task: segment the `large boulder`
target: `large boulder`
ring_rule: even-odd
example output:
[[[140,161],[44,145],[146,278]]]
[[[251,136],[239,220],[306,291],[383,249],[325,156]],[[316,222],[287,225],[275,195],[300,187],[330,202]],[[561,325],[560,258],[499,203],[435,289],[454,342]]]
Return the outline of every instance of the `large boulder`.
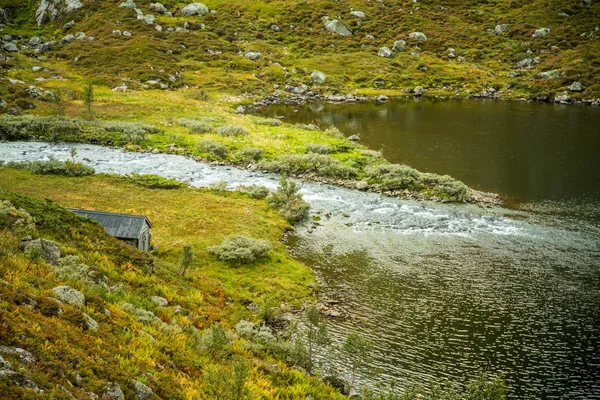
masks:
[[[185,16],[198,15],[204,15],[209,13],[209,9],[207,6],[202,3],[191,3],[183,8],[181,12],[181,14]]]
[[[83,307],[85,304],[85,298],[84,294],[79,291],[68,286],[59,286],[52,289],[58,300],[62,301],[64,303],[70,304],[79,307]]]
[[[352,35],[352,32],[342,23],[337,20],[333,20],[327,21],[325,25],[325,29],[333,33],[338,34],[343,36]]]
[[[534,38],[542,38],[548,36],[550,32],[550,29],[548,28],[541,28],[536,30],[535,30],[532,36]]]
[[[57,265],[61,255],[60,247],[58,243],[49,240],[43,239],[39,239],[28,241],[24,243],[24,251],[27,253],[34,252],[38,252],[43,259],[48,263],[55,266]]]
[[[325,83],[327,79],[324,73],[321,72],[316,70],[311,74],[311,78],[313,82],[313,83],[318,84],[325,84]]]
[[[54,21],[63,14],[67,14],[83,7],[83,3],[79,0],[42,0],[36,11],[35,18],[38,26],[47,21]]]
[[[12,365],[1,356],[0,357],[0,370],[8,370],[12,369]]]
[[[108,382],[107,382],[103,393],[102,396],[103,399],[114,400],[124,400],[124,394],[120,387],[118,383]]]
[[[414,40],[418,40],[423,41],[427,40],[427,36],[422,32],[413,32],[409,34],[409,38],[413,39]]]
[[[150,399],[153,395],[153,392],[151,388],[141,382],[140,382],[136,380],[132,380],[133,386],[134,384],[135,394],[135,400],[146,400]]]
[[[33,363],[38,362],[36,358],[33,354],[28,351],[21,348],[5,346],[0,346],[0,354],[7,356],[18,357],[21,362],[26,363]]]

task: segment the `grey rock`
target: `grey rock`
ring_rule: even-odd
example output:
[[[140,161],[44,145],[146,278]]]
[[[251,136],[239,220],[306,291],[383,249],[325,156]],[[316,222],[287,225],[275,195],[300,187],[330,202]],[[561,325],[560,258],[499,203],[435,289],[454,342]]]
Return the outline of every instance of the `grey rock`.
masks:
[[[392,56],[392,51],[388,48],[390,47],[383,47],[379,50],[378,55],[379,57],[386,58],[391,58]]]
[[[139,8],[135,8],[134,11],[136,12],[136,16],[138,20],[143,20],[144,16],[143,12]]]
[[[0,8],[0,21],[1,23],[5,23],[8,22],[8,17],[6,11],[4,9]]]
[[[325,84],[327,79],[324,73],[320,72],[322,71],[315,70],[311,75],[312,82],[320,85]]]
[[[155,20],[156,20],[155,16],[151,14],[148,14],[143,17],[144,24],[145,23],[148,25],[154,24]]]
[[[360,138],[356,135],[351,135],[353,136],[348,137],[348,140],[355,142],[360,142]]]
[[[73,305],[79,307],[83,307],[85,304],[85,298],[84,294],[79,291],[68,286],[59,286],[52,289],[55,294],[57,299],[65,303]]]
[[[72,20],[73,21],[67,22],[67,23],[63,25],[63,31],[65,31],[65,32],[71,29],[75,24],[76,23]]]
[[[84,313],[83,316],[85,320],[86,325],[88,330],[92,331],[96,331],[99,329],[99,325],[97,321],[96,321],[87,314]]]
[[[308,87],[304,84],[302,84],[297,86],[285,85],[284,90],[293,94],[300,95],[304,94],[308,91]]]
[[[4,109],[7,105],[6,101],[5,101],[1,99],[0,100],[0,109]]]
[[[413,91],[413,95],[415,96],[419,96],[419,97],[423,95],[424,90],[422,86],[416,86]]]
[[[526,58],[516,63],[516,67],[519,68],[529,68],[532,66],[533,62],[534,61],[530,58]]]
[[[506,24],[502,24],[496,25],[496,26],[494,30],[496,34],[504,33],[508,31],[509,25],[510,24],[504,23]]]
[[[140,382],[136,380],[132,380],[135,390],[135,400],[146,400],[150,399],[153,395],[153,392],[151,388],[141,382]]]
[[[168,306],[169,303],[168,300],[163,297],[157,296],[152,296],[151,299],[152,301],[162,307],[164,307]]]
[[[28,363],[36,363],[37,361],[36,357],[30,352],[21,348],[5,346],[0,346],[0,354],[7,356],[18,357],[21,362]]]
[[[60,247],[58,243],[49,240],[43,239],[38,239],[25,242],[23,247],[25,252],[32,251],[34,247],[39,251],[42,258],[48,263],[55,266],[57,265],[61,255]],[[42,95],[40,91],[40,96]]]
[[[427,40],[427,36],[422,32],[413,32],[409,34],[409,38],[416,40],[424,41]]]
[[[402,40],[398,40],[394,42],[394,44],[392,50],[397,52],[401,52],[405,51],[406,41]]]
[[[428,67],[426,66],[421,66],[417,69],[420,69],[418,70],[422,72],[426,72],[428,71]]]
[[[155,2],[157,3],[152,3],[150,4],[150,8],[158,12],[166,14],[167,12],[168,14],[168,9],[162,4],[159,2]]]
[[[2,41],[6,42],[10,42],[14,40],[13,39],[12,35],[3,35],[2,37]]]
[[[351,35],[352,35],[352,32],[342,23],[337,20],[333,19],[335,20],[327,21],[325,25],[325,29],[330,32],[344,36]]]
[[[113,29],[112,34],[116,36],[121,36],[122,34],[123,33],[119,30],[114,30]]]
[[[29,41],[29,45],[34,47],[39,45],[42,44],[42,39],[37,36],[33,36]]]
[[[542,38],[548,36],[550,32],[550,29],[548,28],[541,28],[536,30],[535,30],[532,36],[534,38]]]
[[[272,24],[270,27],[271,30],[275,32],[280,32],[281,30],[281,28],[276,24]]]
[[[137,7],[136,3],[132,0],[127,0],[123,2],[119,5],[119,7],[128,8],[132,8],[132,9]]]
[[[12,369],[12,365],[1,356],[0,357],[0,370],[8,370]]]
[[[254,61],[258,60],[263,55],[259,52],[251,51],[244,54],[244,56],[248,59]]]
[[[4,51],[9,52],[18,52],[19,50],[16,44],[12,43],[8,42],[10,43],[5,43],[2,48]]]
[[[10,380],[19,386],[24,388],[31,389],[35,391],[39,391],[39,389],[35,383],[30,379],[26,376],[20,373],[8,370],[0,370],[0,378],[5,378]]]
[[[105,386],[104,391],[102,395],[103,398],[110,400],[124,400],[124,394],[120,387],[119,383],[107,382]]]
[[[550,71],[545,71],[540,73],[539,75],[541,78],[548,79],[557,79],[561,77],[561,75],[560,71],[556,70],[552,70]]]
[[[48,42],[41,45],[40,46],[38,50],[39,53],[42,54],[54,48],[57,44],[57,42],[53,41],[52,42]]]
[[[73,42],[75,40],[75,36],[71,34],[65,36],[61,39],[60,43],[63,45]]]
[[[42,0],[36,11],[35,18],[38,26],[47,20],[53,21],[57,19],[60,15],[66,14],[72,11],[83,7],[83,3],[79,0]]]
[[[239,114],[244,114],[245,112],[245,108],[241,105],[236,108],[236,112]]]
[[[364,12],[360,11],[351,11],[350,14],[352,17],[361,18],[365,18],[365,16]]]
[[[131,37],[133,35],[128,31],[123,31],[123,36],[127,37]]]
[[[155,30],[160,31],[158,32],[162,32],[163,29],[161,25],[155,25]]]
[[[374,81],[373,84],[374,87],[377,88],[385,87],[386,85],[386,81],[382,79],[378,79]]]
[[[208,13],[209,13],[209,8],[205,5],[202,3],[191,3],[183,8],[181,12],[181,14],[185,16],[198,15],[204,15]]]
[[[576,81],[569,86],[569,91],[574,92],[582,92],[584,89],[583,85],[580,82]]]
[[[567,92],[563,92],[562,94],[555,97],[554,102],[556,103],[567,104],[571,102],[571,100]]]
[[[87,40],[88,37],[87,36],[84,32],[77,32],[75,35],[75,39],[78,40]]]

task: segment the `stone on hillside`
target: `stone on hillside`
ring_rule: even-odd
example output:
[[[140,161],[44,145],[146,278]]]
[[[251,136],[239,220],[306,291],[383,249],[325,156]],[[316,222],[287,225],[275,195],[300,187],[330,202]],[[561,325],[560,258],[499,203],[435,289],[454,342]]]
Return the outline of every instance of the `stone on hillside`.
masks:
[[[71,34],[65,36],[61,39],[60,43],[64,45],[72,42],[75,40],[75,36]]]
[[[373,82],[373,86],[376,88],[379,88],[387,86],[386,85],[386,81],[382,79],[377,79]]]
[[[141,382],[140,382],[136,380],[132,380],[135,390],[135,400],[146,400],[150,399],[153,395],[153,392],[151,388]]]
[[[63,302],[69,304],[79,307],[83,307],[85,304],[85,298],[84,294],[79,291],[68,286],[59,286],[52,289],[58,299]]]
[[[7,379],[14,383],[18,386],[36,391],[40,391],[38,387],[31,379],[24,375],[20,373],[8,370],[0,370],[0,378]]]
[[[61,256],[60,247],[58,243],[49,240],[43,239],[34,240],[28,241],[24,243],[24,252],[38,251],[43,259],[48,263],[56,266]]]
[[[561,75],[560,71],[556,70],[552,70],[550,71],[545,71],[540,73],[539,75],[541,78],[548,79],[557,79],[561,77]]]
[[[272,24],[270,27],[271,30],[275,32],[280,32],[281,30],[281,28],[276,24]]]
[[[2,48],[3,48],[4,51],[9,52],[18,52],[19,50],[16,44],[12,43],[5,43]]]
[[[0,346],[0,354],[7,356],[18,357],[21,362],[28,363],[36,363],[37,361],[36,357],[30,352],[21,348],[5,346]]]
[[[75,21],[71,20],[73,21],[68,22],[63,25],[63,31],[65,32],[71,29],[75,25]]]
[[[119,5],[119,7],[128,8],[135,8],[137,7],[136,3],[132,0],[127,0],[123,2]]]
[[[113,29],[112,34],[116,36],[121,36],[122,34],[123,33],[119,30],[114,30]]]
[[[103,398],[110,400],[124,400],[124,394],[120,387],[119,383],[107,382],[105,386],[104,391],[102,395]]]
[[[88,37],[87,36],[84,32],[77,32],[75,35],[75,39],[78,40],[87,40]]]
[[[394,44],[392,50],[397,52],[401,52],[405,51],[406,41],[402,40],[398,40],[394,42]]]
[[[494,30],[496,34],[504,33],[508,31],[509,24],[505,23],[506,24],[502,24],[496,25],[496,26]]]
[[[351,135],[353,136],[348,137],[348,140],[355,142],[360,142],[360,138],[356,135]]]
[[[42,39],[37,36],[33,36],[29,41],[29,45],[34,47],[39,45],[42,44]]]
[[[321,85],[325,83],[327,79],[324,73],[321,72],[316,70],[311,74],[311,78],[313,83]]]
[[[150,8],[158,12],[166,14],[167,12],[168,14],[168,9],[162,4],[159,2],[155,2],[157,3],[152,3],[150,4]]]
[[[250,51],[250,52],[245,53],[245,57],[250,60],[255,61],[261,58],[262,54],[259,52]]]
[[[569,86],[569,91],[574,92],[582,92],[584,89],[583,85],[580,82],[576,81]]]
[[[35,18],[38,26],[47,20],[53,21],[62,15],[81,8],[83,7],[83,3],[79,0],[42,0],[36,11]]]
[[[1,23],[5,23],[8,22],[8,17],[6,11],[4,9],[0,8],[0,21]]]
[[[293,94],[297,95],[301,95],[307,92],[308,90],[308,86],[304,84],[302,84],[297,86],[285,85],[284,90]]]
[[[571,100],[567,92],[565,91],[560,95],[556,96],[554,100],[555,103],[565,104],[569,104]]]
[[[155,16],[151,14],[148,14],[143,17],[143,21],[148,25],[154,24],[155,20],[156,20]]]
[[[144,16],[144,15],[141,9],[137,8],[135,8],[134,11],[136,12],[136,16],[138,20],[143,20]]]
[[[123,34],[123,36],[127,37],[131,37],[132,35],[132,33],[128,31],[124,31]]]
[[[185,16],[198,15],[204,15],[208,13],[209,13],[209,8],[205,5],[202,3],[193,3],[186,6],[182,9],[181,14]]]
[[[93,331],[97,331],[99,328],[99,324],[87,314],[84,313],[83,316],[85,320],[86,325],[88,330]]]
[[[155,25],[155,30],[160,31],[158,32],[162,32],[163,29],[161,25]]]
[[[326,30],[336,34],[338,34],[343,36],[352,35],[352,32],[342,23],[335,19],[330,21],[326,22],[325,27]]]
[[[520,61],[516,63],[516,67],[519,68],[531,68],[533,61],[531,58],[525,58],[527,59],[520,60]]]
[[[413,95],[419,97],[423,95],[424,90],[422,86],[416,86],[413,91]]]
[[[152,296],[151,299],[152,301],[160,306],[165,307],[169,305],[168,300],[163,297],[157,296]]]
[[[409,34],[409,38],[416,40],[419,40],[423,41],[427,40],[427,39],[426,35],[422,32],[413,32]]]
[[[379,57],[386,58],[391,58],[392,56],[392,51],[388,48],[390,47],[383,47],[379,50],[378,55]]]
[[[364,12],[360,11],[352,11],[351,10],[350,15],[357,18],[365,18],[365,16]]]
[[[0,357],[0,370],[10,370],[12,367],[12,365],[1,356]]]
[[[550,29],[548,28],[542,28],[535,30],[532,36],[534,38],[542,38],[548,36],[549,32],[550,34]]]

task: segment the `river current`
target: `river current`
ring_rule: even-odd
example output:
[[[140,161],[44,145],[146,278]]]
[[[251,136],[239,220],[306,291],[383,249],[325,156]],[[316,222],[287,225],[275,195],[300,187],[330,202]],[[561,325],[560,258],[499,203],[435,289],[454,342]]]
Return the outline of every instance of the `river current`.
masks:
[[[430,202],[405,201],[318,183],[303,182],[301,192],[311,204],[311,213],[320,217],[319,223],[309,222],[300,226],[287,240],[290,252],[314,269],[327,297],[341,302],[337,307],[343,316],[328,322],[332,332],[339,340],[353,329],[370,338],[375,345],[376,376],[363,378],[369,382],[396,380],[400,387],[442,379],[463,383],[482,371],[493,374],[504,371],[514,399],[600,399],[600,236],[598,205],[592,202],[570,208],[568,203],[552,202],[529,203],[519,209],[482,208],[470,205],[448,205]],[[181,156],[130,152],[90,145],[76,144],[78,157],[100,172],[121,174],[148,173],[179,179],[199,188],[224,179],[231,189],[240,184],[259,184],[274,189],[277,185],[278,175],[199,163]],[[11,161],[44,159],[50,157],[69,160],[71,145],[24,142],[0,143],[0,160]]]

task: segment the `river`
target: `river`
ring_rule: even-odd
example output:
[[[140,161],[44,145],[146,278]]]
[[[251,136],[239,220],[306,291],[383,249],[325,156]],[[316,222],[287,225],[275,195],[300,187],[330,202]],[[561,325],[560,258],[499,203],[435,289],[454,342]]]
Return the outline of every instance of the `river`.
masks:
[[[313,267],[328,299],[340,300],[338,308],[344,317],[329,321],[330,330],[338,340],[353,329],[370,338],[375,345],[376,376],[363,378],[368,382],[396,380],[401,387],[433,380],[465,381],[483,371],[493,374],[504,370],[514,399],[600,399],[600,234],[598,204],[594,199],[541,200],[525,199],[518,207],[486,209],[470,205],[455,205],[399,200],[322,184],[304,182],[301,191],[311,205],[313,214],[322,216],[317,227],[307,222],[288,238],[290,253]],[[231,188],[239,184],[261,184],[273,188],[277,185],[277,175],[206,165],[175,155],[131,153],[89,145],[75,145],[78,155],[99,172],[120,173],[152,173],[185,181],[195,186],[205,186],[224,179]],[[35,160],[51,156],[68,160],[70,146],[39,143],[0,143],[0,160]],[[598,177],[596,171],[589,171],[592,181]]]

